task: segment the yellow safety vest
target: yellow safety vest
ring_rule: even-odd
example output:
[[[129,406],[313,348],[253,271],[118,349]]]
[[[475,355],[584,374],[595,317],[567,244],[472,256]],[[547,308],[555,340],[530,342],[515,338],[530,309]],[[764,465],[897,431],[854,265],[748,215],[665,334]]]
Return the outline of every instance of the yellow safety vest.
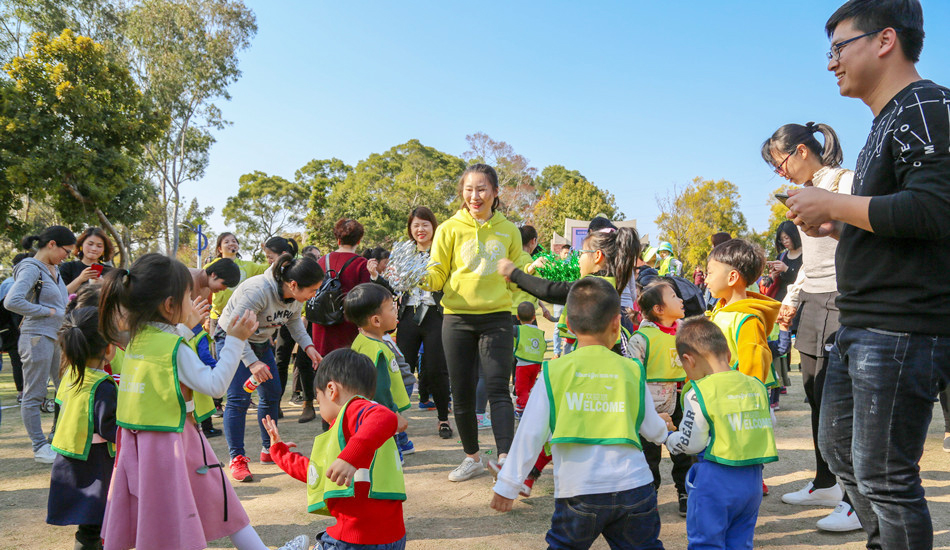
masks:
[[[519,325],[515,327],[514,354],[515,358],[527,362],[540,364],[544,359],[544,355],[547,348],[547,343],[544,336],[544,332],[538,327],[531,325]]]
[[[653,326],[641,327],[636,333],[642,335],[646,342],[645,363],[647,382],[678,382],[686,380],[686,374],[676,350],[675,343],[675,335],[668,334]]]
[[[551,443],[574,443],[596,445],[632,445],[642,450],[639,432],[644,417],[645,379],[643,366],[639,361],[619,356],[607,348],[595,345],[582,347],[566,356],[542,363],[542,373],[550,405],[550,427],[552,434]]]
[[[63,378],[56,393],[55,402],[61,406],[52,443],[52,449],[64,456],[85,461],[89,454],[94,434],[94,419],[93,415],[96,390],[102,382],[116,384],[110,375],[102,370],[86,368],[82,385],[77,385],[78,377],[74,370],[70,368]],[[108,450],[111,456],[115,457],[115,446],[108,441]]]
[[[704,453],[705,460],[731,466],[744,466],[778,461],[767,390],[761,381],[738,371],[729,371],[712,374],[692,382],[702,413],[709,424],[711,440]]]
[[[125,350],[116,346],[115,349],[115,355],[111,361],[109,365],[113,375],[117,375],[121,376],[121,372],[123,363],[125,356]]]
[[[126,350],[122,376],[118,387],[117,424],[128,429],[155,431],[182,432],[186,417],[186,407],[178,373],[177,352],[184,339],[177,335],[165,332],[147,325],[132,340]],[[211,398],[193,391],[196,420],[207,417],[214,408]]]
[[[381,355],[388,366],[388,377],[389,385],[381,384],[378,376],[375,396],[377,401],[387,401],[380,396],[388,392],[392,394],[392,401],[397,407],[397,413],[409,409],[411,404],[402,379],[402,375],[394,353],[384,342],[370,338],[361,332],[357,336],[350,348],[355,351],[369,357],[375,368],[378,364]]]
[[[755,316],[751,314],[739,312],[725,312],[716,310],[710,314],[710,318],[723,332],[726,338],[733,360],[732,369],[738,369],[738,336],[743,324],[747,321]],[[775,374],[771,364],[769,364],[765,382],[766,387],[770,388],[777,385]]]
[[[346,444],[342,426],[347,408],[354,399],[366,399],[360,396],[353,396],[341,409],[331,429],[315,437],[309,464],[307,479],[308,512],[329,516],[326,499],[354,497],[356,482],[370,482],[369,498],[383,500],[406,500],[405,485],[398,448],[393,438],[389,438],[376,450],[370,469],[358,469],[349,487],[336,484],[328,479],[325,474],[330,465],[337,459]]]

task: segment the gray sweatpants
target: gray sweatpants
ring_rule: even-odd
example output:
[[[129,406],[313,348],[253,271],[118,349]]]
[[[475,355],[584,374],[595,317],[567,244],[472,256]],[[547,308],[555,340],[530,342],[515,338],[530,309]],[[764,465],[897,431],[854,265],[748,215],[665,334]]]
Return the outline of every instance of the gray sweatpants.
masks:
[[[40,449],[47,441],[42,425],[41,406],[47,395],[48,380],[52,379],[57,389],[59,384],[60,350],[56,340],[46,336],[31,334],[21,334],[18,343],[18,347],[21,357],[24,382],[21,415],[25,427],[31,439],[34,452]]]

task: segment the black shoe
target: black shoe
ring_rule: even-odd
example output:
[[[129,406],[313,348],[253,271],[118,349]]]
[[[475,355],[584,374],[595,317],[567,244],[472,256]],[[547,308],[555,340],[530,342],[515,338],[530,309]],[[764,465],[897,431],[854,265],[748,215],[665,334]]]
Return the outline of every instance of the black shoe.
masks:
[[[282,419],[284,418],[284,414],[282,410],[282,409],[279,408],[278,411],[278,419]]]
[[[212,428],[205,428],[202,430],[204,434],[208,438],[216,437],[223,434],[223,430],[219,429],[211,427]]]
[[[687,517],[687,506],[688,498],[686,493],[678,493],[679,514],[683,517]]]
[[[448,422],[440,422],[439,427],[439,434],[440,438],[445,439],[450,439],[453,435],[453,431]]]

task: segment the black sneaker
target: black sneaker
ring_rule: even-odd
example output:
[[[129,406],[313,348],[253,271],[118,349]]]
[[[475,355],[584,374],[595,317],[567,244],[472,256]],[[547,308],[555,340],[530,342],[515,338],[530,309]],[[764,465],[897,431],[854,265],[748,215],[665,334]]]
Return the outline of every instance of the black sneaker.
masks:
[[[679,514],[683,517],[687,517],[687,506],[688,498],[686,492],[682,492],[678,494]]]
[[[212,427],[208,428],[203,428],[203,432],[206,438],[210,438],[219,436],[223,434],[223,430]]]
[[[439,434],[440,438],[445,439],[450,439],[453,435],[453,431],[448,422],[439,422]]]

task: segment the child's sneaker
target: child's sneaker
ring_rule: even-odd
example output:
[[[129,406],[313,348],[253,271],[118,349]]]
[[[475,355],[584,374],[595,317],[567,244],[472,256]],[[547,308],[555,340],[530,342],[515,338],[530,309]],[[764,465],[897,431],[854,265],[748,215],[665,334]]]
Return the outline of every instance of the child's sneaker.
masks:
[[[763,497],[768,495],[769,493],[769,489],[765,483],[764,480],[762,486],[762,491]]]
[[[399,443],[399,449],[402,455],[409,455],[414,454],[415,450],[413,442],[407,439],[404,443]]]
[[[477,426],[479,430],[487,429],[491,429],[491,421],[487,414],[476,414],[477,422]]]
[[[49,443],[44,443],[42,447],[36,451],[34,451],[34,460],[39,463],[46,464],[52,464],[54,461],[57,454]]]
[[[520,421],[523,415],[524,409],[517,407],[515,407],[514,411],[514,415],[515,419]]]
[[[687,493],[683,492],[678,492],[678,497],[679,515],[683,517],[687,516],[688,501],[688,497]]]
[[[279,548],[278,550],[308,550],[309,546],[310,540],[308,535],[300,535],[289,541]]]
[[[844,532],[862,529],[861,523],[853,509],[850,505],[844,502],[840,502],[831,514],[817,522],[817,527],[822,530],[836,532]]]
[[[434,402],[430,400],[426,401],[420,401],[418,405],[418,408],[424,410],[431,410],[436,408],[436,406]]]
[[[233,479],[239,482],[248,482],[253,481],[253,477],[248,467],[248,463],[249,461],[247,457],[242,455],[238,455],[231,460],[229,465],[230,473]]]
[[[465,481],[482,474],[485,470],[484,462],[480,458],[477,460],[467,456],[460,465],[448,475],[448,480],[455,482]]]
[[[522,489],[518,494],[526,498],[530,496],[534,483],[540,476],[542,472],[535,467],[532,468],[528,475],[526,480],[523,482]]]
[[[506,458],[505,456],[497,461],[489,460],[488,465],[490,472],[492,476],[493,480],[497,480],[497,477],[501,470],[505,462]]]
[[[448,421],[444,421],[439,423],[439,427],[438,431],[440,438],[445,439],[450,439],[453,435],[453,431]]]
[[[262,448],[260,455],[260,462],[263,464],[274,464],[274,463],[268,449]]]

